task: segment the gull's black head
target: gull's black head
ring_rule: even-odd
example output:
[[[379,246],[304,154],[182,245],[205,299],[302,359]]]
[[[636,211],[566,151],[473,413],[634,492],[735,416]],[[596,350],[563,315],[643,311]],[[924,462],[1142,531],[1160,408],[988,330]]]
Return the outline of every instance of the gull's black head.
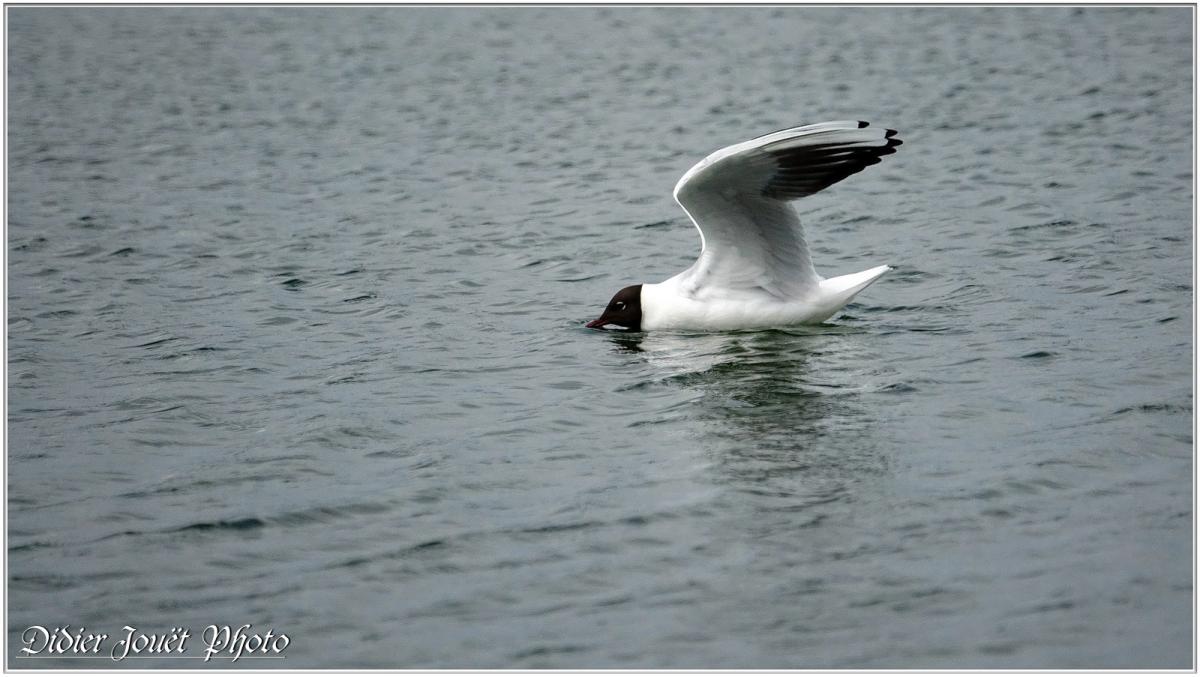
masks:
[[[586,326],[590,328],[602,328],[608,324],[617,325],[629,331],[640,331],[642,318],[641,301],[641,294],[642,284],[625,287],[615,294],[599,318],[590,322]]]

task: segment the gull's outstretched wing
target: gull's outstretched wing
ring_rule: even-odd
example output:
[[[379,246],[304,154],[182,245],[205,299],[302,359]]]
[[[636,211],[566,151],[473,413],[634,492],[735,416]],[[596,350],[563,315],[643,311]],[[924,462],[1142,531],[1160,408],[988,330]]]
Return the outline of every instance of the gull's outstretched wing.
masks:
[[[726,291],[761,290],[785,298],[800,296],[813,289],[821,279],[813,268],[800,221],[788,202],[817,192],[879,161],[901,144],[894,130],[870,128],[866,122],[840,121],[789,128],[718,150],[690,169],[675,186],[674,197],[692,219],[701,235],[703,249],[696,263],[681,275],[684,289],[698,297]]]

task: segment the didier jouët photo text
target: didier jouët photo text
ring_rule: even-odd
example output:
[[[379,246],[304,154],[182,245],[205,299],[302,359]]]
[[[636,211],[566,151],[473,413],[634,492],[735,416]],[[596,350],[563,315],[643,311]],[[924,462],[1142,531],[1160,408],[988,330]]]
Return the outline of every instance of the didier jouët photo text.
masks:
[[[54,655],[90,656],[104,654],[116,662],[130,656],[174,656],[187,655],[193,635],[190,629],[174,627],[164,632],[146,633],[127,625],[109,642],[110,634],[90,632],[84,627],[73,628],[69,625],[54,627],[32,625],[21,634],[22,647],[19,651],[19,656]],[[291,641],[288,635],[270,629],[263,633],[253,631],[251,623],[235,627],[207,625],[199,635],[203,645],[203,658],[206,663],[213,657],[225,657],[234,662],[243,657],[283,657],[282,653]]]

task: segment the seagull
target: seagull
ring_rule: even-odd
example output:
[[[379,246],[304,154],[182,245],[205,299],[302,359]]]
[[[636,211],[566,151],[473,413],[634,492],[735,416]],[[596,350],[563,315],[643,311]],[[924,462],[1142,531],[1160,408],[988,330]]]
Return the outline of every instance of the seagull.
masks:
[[[701,252],[693,266],[662,282],[627,286],[616,293],[600,316],[585,326],[599,329],[614,325],[629,331],[678,330],[717,331],[766,328],[822,323],[893,267],[883,265],[852,274],[823,279],[814,268],[799,219],[789,202],[817,193],[895,152],[901,142],[893,129],[873,128],[863,121],[834,121],[782,129],[714,152],[687,171],[675,186],[673,196],[700,232]]]

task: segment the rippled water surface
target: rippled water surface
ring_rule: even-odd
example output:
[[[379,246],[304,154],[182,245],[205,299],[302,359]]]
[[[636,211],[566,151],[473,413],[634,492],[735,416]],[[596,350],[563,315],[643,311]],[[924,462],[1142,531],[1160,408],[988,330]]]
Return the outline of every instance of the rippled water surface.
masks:
[[[285,663],[261,657],[248,667],[771,668],[1191,667],[1192,661],[1192,13],[1190,8],[198,9],[8,8],[8,666],[114,667],[105,658],[16,657],[26,626],[71,624],[105,632],[249,623],[289,634]],[[834,276],[888,263],[898,267],[824,327],[708,335],[602,333],[581,328],[621,285],[664,279],[690,264],[700,241],[669,193],[677,178],[710,150],[785,126],[848,117],[899,129],[906,144],[882,163],[800,204],[819,272]],[[196,660],[141,657],[135,667],[200,667]]]

